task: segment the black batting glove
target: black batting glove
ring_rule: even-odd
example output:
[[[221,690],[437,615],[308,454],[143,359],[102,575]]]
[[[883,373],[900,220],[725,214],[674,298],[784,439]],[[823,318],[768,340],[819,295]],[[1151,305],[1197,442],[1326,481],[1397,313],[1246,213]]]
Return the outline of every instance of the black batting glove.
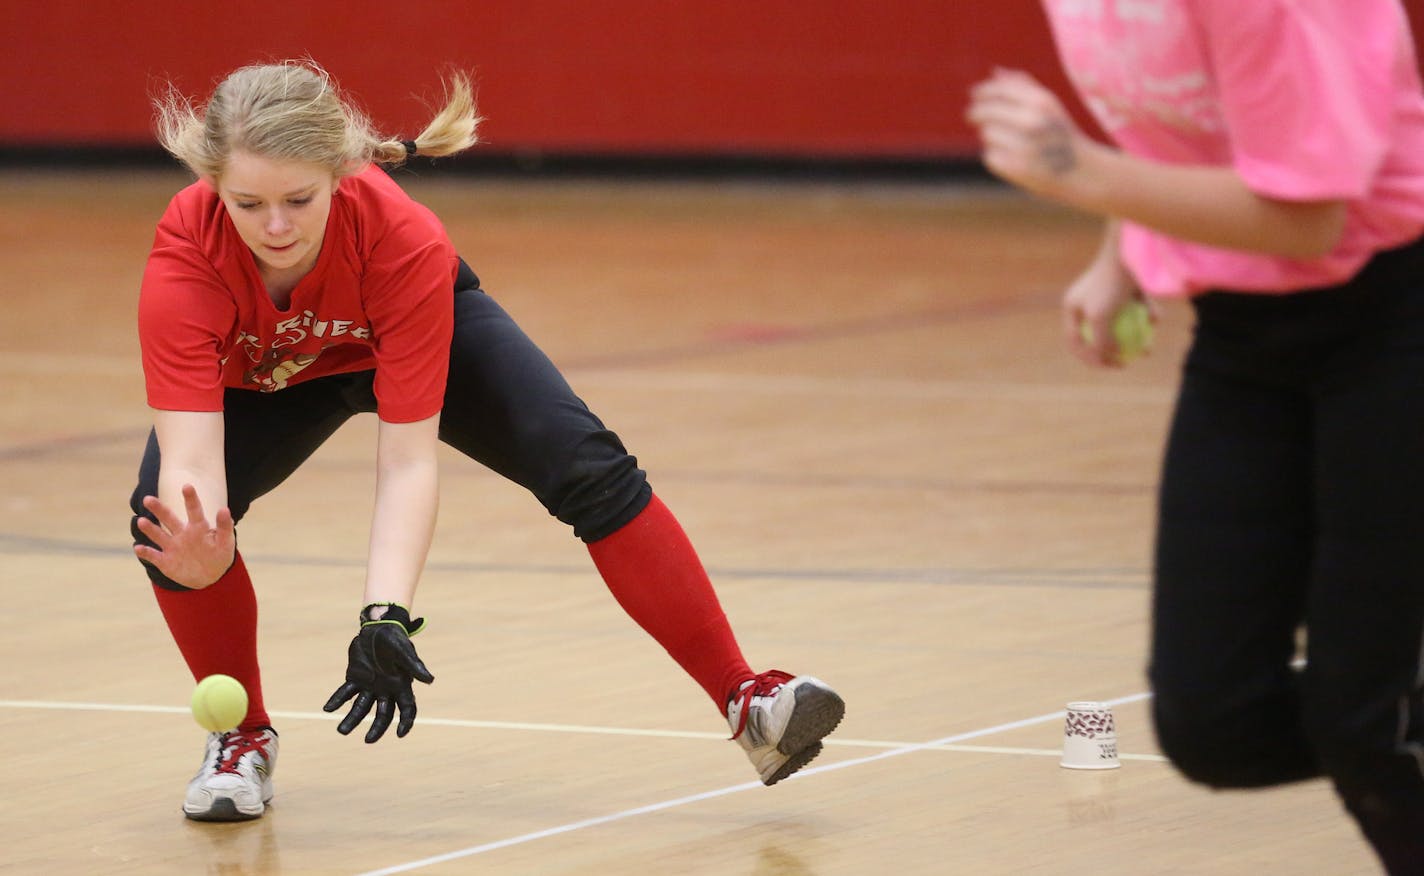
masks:
[[[417,712],[412,686],[413,678],[429,685],[434,678],[418,656],[410,638],[424,627],[424,618],[411,620],[408,609],[393,603],[374,603],[362,609],[360,630],[349,645],[346,680],[331,696],[322,709],[332,713],[354,697],[351,709],[338,725],[338,732],[347,735],[361,723],[374,706],[375,714],[364,741],[371,744],[381,738],[388,728],[397,709],[399,713],[396,735],[403,738],[413,726]],[[370,612],[378,606],[386,606],[384,617],[373,620]]]

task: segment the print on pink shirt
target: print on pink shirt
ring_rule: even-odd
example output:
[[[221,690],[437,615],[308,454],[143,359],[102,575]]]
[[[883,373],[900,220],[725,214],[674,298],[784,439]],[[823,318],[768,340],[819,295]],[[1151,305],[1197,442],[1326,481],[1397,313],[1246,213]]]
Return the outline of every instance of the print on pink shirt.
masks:
[[[1163,0],[1057,0],[1053,4],[1054,20],[1061,22],[1059,45],[1064,67],[1091,112],[1105,130],[1116,137],[1125,128],[1141,122],[1149,127],[1138,135],[1150,135],[1159,126],[1167,140],[1188,132],[1215,134],[1223,129],[1222,112],[1210,80],[1207,60],[1199,43],[1188,35],[1192,25],[1181,5]],[[1078,26],[1083,21],[1093,22],[1091,27]]]

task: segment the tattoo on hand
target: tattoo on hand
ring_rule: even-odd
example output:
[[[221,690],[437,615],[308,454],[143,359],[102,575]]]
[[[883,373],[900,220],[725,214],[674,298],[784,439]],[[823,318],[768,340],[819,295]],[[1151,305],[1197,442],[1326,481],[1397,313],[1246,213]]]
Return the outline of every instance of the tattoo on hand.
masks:
[[[1047,127],[1045,140],[1039,147],[1039,158],[1055,174],[1064,174],[1074,169],[1076,165],[1076,157],[1067,127],[1062,121],[1052,121]]]

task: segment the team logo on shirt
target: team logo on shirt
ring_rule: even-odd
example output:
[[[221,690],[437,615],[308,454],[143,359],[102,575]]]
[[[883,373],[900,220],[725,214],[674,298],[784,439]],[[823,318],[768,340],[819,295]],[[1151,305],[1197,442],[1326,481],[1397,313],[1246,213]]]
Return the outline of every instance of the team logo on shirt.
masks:
[[[269,350],[258,364],[244,372],[243,379],[244,383],[255,387],[262,392],[274,392],[286,387],[292,377],[315,362],[321,352],[287,354],[279,350]]]
[[[243,382],[263,392],[272,392],[285,388],[293,377],[316,361],[324,349],[350,340],[369,341],[371,334],[368,326],[355,320],[318,318],[311,310],[277,322],[269,342],[249,332],[240,333],[238,342],[250,365],[243,373]],[[319,345],[312,343],[315,338],[323,340]]]

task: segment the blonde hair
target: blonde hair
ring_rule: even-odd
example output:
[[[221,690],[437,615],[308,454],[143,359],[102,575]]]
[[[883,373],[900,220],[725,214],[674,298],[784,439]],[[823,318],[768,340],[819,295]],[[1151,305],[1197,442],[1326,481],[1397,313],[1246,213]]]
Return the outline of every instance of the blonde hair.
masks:
[[[478,122],[470,79],[462,73],[452,73],[445,82],[444,106],[412,142],[379,134],[365,114],[341,93],[329,73],[310,60],[297,60],[243,67],[231,73],[215,88],[206,105],[200,108],[171,85],[154,101],[157,136],[164,149],[198,175],[215,179],[220,177],[233,151],[242,150],[269,159],[302,161],[328,167],[336,177],[352,174],[372,161],[392,165],[403,164],[412,153],[432,157],[450,156],[476,144]]]

